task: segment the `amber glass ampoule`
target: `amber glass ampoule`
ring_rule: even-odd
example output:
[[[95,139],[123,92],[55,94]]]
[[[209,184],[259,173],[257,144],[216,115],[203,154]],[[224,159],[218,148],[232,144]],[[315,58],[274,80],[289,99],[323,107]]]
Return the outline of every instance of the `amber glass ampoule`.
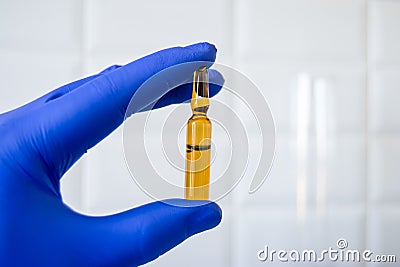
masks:
[[[211,133],[212,127],[211,122],[206,116],[209,106],[209,92],[208,73],[206,67],[202,67],[194,72],[193,88],[191,101],[190,103],[193,114],[187,123],[186,156],[185,191],[185,198],[195,200],[207,200],[209,196],[210,170],[211,138]]]

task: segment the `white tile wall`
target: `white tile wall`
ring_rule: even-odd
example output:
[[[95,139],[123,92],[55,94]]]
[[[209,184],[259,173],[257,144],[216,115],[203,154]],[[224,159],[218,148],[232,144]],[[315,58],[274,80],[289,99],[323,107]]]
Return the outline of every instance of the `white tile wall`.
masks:
[[[400,22],[399,12],[400,14],[400,2],[391,0],[371,0],[369,3],[369,21],[370,29],[369,27],[370,50],[369,52],[372,60],[381,66],[384,65],[400,65],[400,55],[397,48],[400,46],[400,31],[398,26]]]
[[[247,195],[251,172],[230,195],[219,202],[224,210],[224,220],[218,228],[194,237],[149,265],[154,266],[266,266],[257,260],[256,253],[266,245],[276,248],[299,249],[322,249],[333,244],[341,237],[346,238],[351,248],[368,248],[382,254],[400,254],[397,244],[399,213],[397,152],[400,148],[398,113],[400,73],[400,33],[399,29],[400,2],[393,0],[284,0],[280,1],[232,0],[192,2],[188,1],[111,1],[77,0],[24,2],[2,0],[0,4],[0,113],[11,109],[69,81],[97,72],[112,64],[124,64],[141,56],[169,46],[185,45],[198,41],[209,41],[218,45],[218,62],[232,64],[256,83],[270,104],[277,128],[277,146],[275,162],[265,183],[254,195]],[[107,214],[130,208],[151,200],[133,181],[127,169],[122,152],[122,127],[86,155],[62,180],[63,200],[74,209],[89,214]],[[304,120],[299,119],[299,82],[299,76],[308,78],[312,86],[308,104],[300,103],[310,111]],[[255,168],[258,155],[251,147],[249,169]],[[298,182],[302,173],[307,183],[304,200]],[[228,142],[222,148],[221,158],[226,161],[229,148]],[[222,99],[237,109],[231,98]],[[248,132],[252,138],[256,131],[249,126]],[[306,139],[298,137],[301,130],[306,132]],[[140,162],[142,156],[138,154],[134,159]],[[326,90],[324,99],[319,88]],[[218,165],[215,171],[222,171],[222,165]],[[140,132],[132,131],[132,139]],[[338,263],[326,264],[330,266],[342,266]],[[196,256],[194,251],[199,251],[202,256]],[[176,139],[176,133],[167,136]],[[283,266],[301,266],[297,263]],[[306,171],[300,173],[299,166]]]
[[[365,117],[366,105],[366,76],[365,67],[349,67],[344,64],[340,67],[322,63],[309,65],[296,61],[294,61],[289,64],[256,61],[245,61],[240,65],[241,69],[257,86],[259,90],[263,93],[269,104],[276,123],[276,129],[278,134],[296,133],[298,130],[298,125],[297,116],[299,107],[300,89],[299,78],[305,75],[310,80],[312,93],[308,96],[311,105],[310,110],[316,112],[309,115],[310,123],[315,123],[316,113],[325,112],[325,124],[329,133],[338,134],[348,134],[361,133],[365,131],[366,115]],[[315,101],[316,94],[318,90],[324,90],[324,94],[326,105],[321,108],[324,110],[316,110],[318,107]],[[310,131],[315,131],[315,129],[310,129]]]
[[[366,3],[362,0],[332,0],[328,1],[308,0],[299,1],[295,0],[273,1],[254,1],[239,0],[235,9],[236,28],[235,43],[240,59],[245,60],[258,58],[266,62],[273,60],[278,62],[295,60],[307,62],[345,62],[349,64],[361,64],[365,61],[366,45],[365,41],[366,35],[365,17],[366,13]]]
[[[371,209],[370,208],[367,222],[368,228],[367,237],[368,235],[368,241],[365,248],[372,250],[374,256],[379,254],[382,255],[396,255],[396,262],[400,261],[399,260],[399,256],[398,241],[399,231],[398,226],[400,222],[400,212],[397,204],[395,205],[381,205]],[[372,263],[367,265],[376,266],[385,266],[385,263]],[[386,265],[396,265],[396,263],[386,263]]]
[[[85,166],[85,155],[83,158],[73,165],[69,171],[64,175],[60,181],[60,188],[63,200],[64,203],[74,210],[78,212],[85,212],[85,208],[83,206],[84,201],[83,196],[85,196],[85,189],[82,183],[82,178],[83,170]]]
[[[119,0],[115,1],[95,1],[89,0],[86,5],[88,50],[95,56],[106,54],[116,54],[123,53],[135,57],[141,56],[170,46],[185,45],[200,41],[210,41],[216,44],[221,51],[219,56],[223,62],[229,63],[231,52],[231,45],[230,40],[231,36],[230,17],[231,2],[227,0],[217,1],[206,0],[200,3],[191,1],[140,1]]]
[[[272,207],[295,208],[298,203],[299,195],[299,186],[303,178],[306,185],[306,208],[311,211],[317,208],[325,211],[336,206],[343,207],[350,204],[360,204],[364,202],[366,186],[365,184],[366,170],[365,158],[366,148],[366,139],[356,135],[337,138],[332,138],[327,140],[323,158],[318,156],[318,147],[315,143],[310,145],[304,161],[297,158],[301,149],[297,140],[293,138],[283,137],[277,139],[275,158],[271,172],[266,181],[259,191],[251,195],[248,194],[249,179],[244,178],[236,189],[238,203],[244,207]],[[250,154],[250,161],[254,160],[254,155]]]
[[[366,186],[365,184],[366,170],[365,153],[366,155],[366,139],[361,135],[355,135],[332,139],[328,141],[327,157],[327,165],[326,178],[327,182],[326,186],[327,192],[327,201],[329,205],[337,205],[346,206],[350,204],[360,204],[364,202]],[[318,164],[316,168],[318,169]]]
[[[375,138],[370,142],[369,171],[370,176],[369,183],[369,194],[371,202],[376,205],[380,205],[384,206],[388,204],[392,205],[400,202],[400,197],[398,191],[400,187],[399,175],[400,169],[398,162],[400,147],[400,138],[397,136],[384,136]]]
[[[398,190],[399,186],[398,179],[399,168],[396,160],[398,157],[400,125],[396,117],[400,95],[398,91],[398,78],[400,66],[400,56],[397,49],[400,39],[400,33],[398,25],[400,10],[400,1],[369,1],[368,31],[369,35],[369,53],[368,102],[369,106],[368,113],[369,137],[367,193],[368,199],[367,228],[367,240],[366,247],[374,252],[374,255],[379,254],[388,255],[395,254],[398,262],[399,251],[396,238],[398,231],[396,227],[399,223],[399,203]],[[371,263],[370,266],[383,266],[383,263]]]
[[[82,197],[82,208],[85,212],[97,214],[104,214],[113,213],[131,208],[139,204],[143,204],[147,202],[153,201],[153,199],[146,195],[135,183],[130,174],[125,162],[123,151],[122,129],[121,127],[110,135],[97,146],[90,150],[85,159],[85,163],[83,173],[83,179],[84,193]]]
[[[43,94],[56,88],[61,85],[66,84],[80,77],[80,73],[79,69],[81,63],[77,54],[70,54],[66,55],[58,53],[45,53],[33,51],[5,50],[0,50],[0,68],[2,83],[0,102],[0,112],[4,112],[13,109],[31,101]]]
[[[32,52],[32,50],[45,52],[54,51],[66,53],[80,48],[82,17],[82,12],[81,1],[77,0],[61,1],[41,0],[32,2],[19,0],[15,1],[0,1],[0,29],[1,35],[0,50],[4,49],[8,50],[21,52],[25,51]]]
[[[296,204],[296,183],[297,179],[296,142],[293,138],[277,138],[275,159],[270,174],[262,187],[254,194],[249,195],[248,191],[251,177],[253,176],[245,175],[235,190],[237,202],[245,207],[263,207],[267,206],[287,208],[288,207],[295,208]],[[252,150],[251,149],[249,157],[249,169],[254,169],[253,164],[256,158],[256,151]]]
[[[400,69],[374,69],[370,76],[370,95],[369,99],[370,107],[370,129],[375,134],[391,134],[400,132],[400,121],[397,116],[398,112],[398,105],[400,98]]]

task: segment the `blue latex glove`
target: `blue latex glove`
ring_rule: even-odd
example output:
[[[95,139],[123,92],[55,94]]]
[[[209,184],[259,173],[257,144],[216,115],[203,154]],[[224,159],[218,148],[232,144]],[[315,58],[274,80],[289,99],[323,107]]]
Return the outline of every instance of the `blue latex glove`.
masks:
[[[15,110],[0,115],[0,266],[133,266],[140,265],[155,259],[192,235],[214,227],[220,223],[222,213],[217,204],[210,202],[199,205],[199,201],[188,201],[179,199],[169,200],[170,205],[164,202],[154,202],[116,215],[100,217],[91,217],[76,213],[62,203],[59,179],[82,155],[112,132],[123,122],[126,109],[133,94],[142,83],[156,73],[168,67],[185,62],[204,61],[214,62],[216,53],[215,47],[207,43],[200,43],[195,45],[167,49],[145,57],[124,66],[113,66],[99,74],[63,86],[30,103]],[[174,88],[162,97],[155,107],[182,102],[190,98],[191,84]],[[223,78],[217,71],[210,71],[210,79],[219,84],[223,84]],[[211,94],[215,94],[220,90],[220,86],[211,85]],[[188,76],[180,79],[187,80]]]

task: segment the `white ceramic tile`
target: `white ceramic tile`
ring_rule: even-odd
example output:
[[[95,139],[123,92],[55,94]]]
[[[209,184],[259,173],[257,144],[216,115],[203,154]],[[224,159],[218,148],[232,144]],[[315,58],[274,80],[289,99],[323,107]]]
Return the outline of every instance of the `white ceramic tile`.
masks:
[[[107,53],[126,53],[136,57],[171,46],[184,45],[200,41],[208,41],[217,45],[220,51],[221,60],[226,62],[230,57],[231,46],[230,41],[230,2],[225,0],[216,2],[210,0],[204,1],[200,4],[196,2],[186,1],[138,1],[120,0],[118,1],[89,1],[86,10],[88,18],[88,48],[97,55]]]
[[[230,234],[231,230],[231,222],[234,218],[229,211],[227,212],[223,209],[223,218],[219,226],[209,231],[193,236],[175,248],[160,257],[154,261],[145,266],[192,266],[196,267],[209,266],[232,266],[230,262],[232,260],[230,253],[231,238]]]
[[[359,133],[365,131],[366,91],[366,76],[363,68],[347,68],[329,67],[321,65],[303,66],[296,64],[289,66],[283,66],[282,64],[266,63],[257,60],[241,64],[241,71],[255,83],[268,102],[275,121],[277,134],[296,133],[300,128],[309,124],[309,130],[314,132],[318,120],[322,123],[327,132],[336,134],[347,133]]]
[[[373,0],[369,2],[369,31],[370,53],[371,57],[376,63],[385,65],[390,64],[400,64],[400,55],[398,48],[400,45],[400,32],[398,26],[400,22],[400,2],[388,0]]]
[[[370,108],[369,112],[370,116],[370,129],[375,133],[400,133],[400,122],[398,118],[399,110],[400,92],[399,88],[400,80],[400,70],[376,70],[371,73],[370,80],[371,83],[369,100]]]
[[[321,174],[321,176],[326,175],[326,197],[328,205],[339,205],[344,206],[363,203],[365,201],[366,167],[366,140],[364,135],[352,135],[350,136],[337,137],[327,140],[326,168],[326,172]],[[322,165],[324,159],[318,159],[318,154],[316,159],[318,164]],[[317,171],[317,178],[318,176],[318,169]]]
[[[278,96],[283,96],[285,93],[280,93],[273,94],[282,88],[286,89],[287,81],[282,80],[279,88],[275,87],[271,88],[279,78],[272,78],[267,70],[263,74],[259,65],[253,65],[251,71],[246,72],[245,68],[240,69],[232,75],[228,74],[226,78],[226,84],[227,91],[231,96],[232,101],[226,103],[228,109],[230,109],[231,121],[234,126],[236,131],[241,131],[248,135],[259,135],[263,134],[274,135],[276,127],[278,131],[289,131],[290,123],[288,123],[290,111],[289,107],[281,107],[277,101],[281,100],[280,103],[285,101]],[[267,89],[274,95],[271,97],[266,93]],[[274,72],[273,75],[278,75],[282,73]],[[252,76],[257,76],[257,82]]]
[[[363,211],[357,208],[355,213],[354,208],[331,210],[324,216],[318,216],[314,213],[302,220],[297,217],[296,210],[270,208],[256,209],[243,211],[234,227],[237,243],[233,252],[234,266],[262,266],[266,265],[271,266],[319,266],[322,262],[281,262],[275,257],[274,262],[267,259],[264,263],[257,259],[257,252],[268,246],[269,251],[274,250],[284,250],[289,253],[292,250],[302,251],[305,250],[315,250],[320,255],[321,250],[332,248],[337,249],[336,243],[339,238],[345,238],[351,249],[363,249],[364,245],[364,241],[363,234],[365,230]],[[343,266],[338,262],[331,262],[326,259],[323,263],[324,266]]]
[[[366,6],[364,0],[340,0],[320,1],[316,0],[254,1],[240,0],[235,9],[235,42],[241,59],[246,60],[250,58],[262,58],[266,61],[271,60],[292,60],[326,62],[343,62],[359,64],[365,61],[366,46],[365,42],[366,34]]]
[[[81,1],[77,0],[65,0],[59,1],[43,0],[31,2],[18,0],[16,1],[0,1],[0,30],[1,36],[0,49],[28,51],[35,51],[39,50],[44,51],[63,51],[78,50],[80,46],[82,21],[81,18],[82,14]]]
[[[252,63],[247,62],[240,65],[238,69],[245,76],[249,77],[250,85],[242,84],[238,82],[232,84],[232,90],[239,93],[242,88],[250,88],[247,90],[256,90],[262,94],[269,105],[269,108],[273,116],[277,133],[285,133],[295,131],[295,122],[296,106],[296,91],[294,87],[296,80],[296,71],[292,69],[283,69],[257,61]],[[257,119],[267,115],[263,114],[259,114],[255,113],[257,107],[252,106],[256,103],[255,98],[259,96],[254,92],[247,100],[241,94],[239,99],[234,104],[242,124],[246,127],[246,131],[250,133],[256,133],[258,130],[258,125],[254,123],[250,124],[253,120],[253,112]],[[243,80],[242,83],[244,83],[248,80]],[[254,83],[254,87],[249,86]],[[251,112],[247,111],[248,108]]]
[[[268,177],[260,189],[256,193],[249,195],[247,192],[249,179],[244,179],[235,190],[236,198],[244,208],[255,207],[303,207],[305,215],[311,209],[316,208],[323,213],[331,207],[363,203],[365,196],[366,170],[366,151],[365,138],[355,135],[356,136],[333,137],[327,138],[322,145],[314,136],[309,136],[307,140],[309,146],[305,147],[294,137],[278,137],[277,139],[275,159]]]
[[[69,53],[65,54],[51,53],[33,53],[17,51],[10,52],[0,51],[0,69],[2,80],[2,86],[0,92],[0,113],[4,112],[22,105],[48,92],[72,81],[80,78],[80,60],[77,54]]]
[[[85,160],[83,174],[83,184],[82,207],[86,214],[106,214],[118,212],[122,210],[128,209],[143,203],[153,201],[150,197],[145,194],[135,183],[129,172],[125,162],[123,151],[122,132],[122,127],[117,130],[88,152]],[[139,158],[143,155],[138,155]]]
[[[325,89],[324,100],[326,104],[326,108],[318,109],[317,103],[314,103],[314,112],[318,113],[322,111],[326,113],[322,120],[326,121],[326,125],[328,131],[337,134],[361,134],[365,132],[365,124],[366,120],[365,116],[366,108],[366,78],[364,70],[337,71],[316,73],[314,77],[314,94],[320,89]],[[317,82],[322,82],[319,88]]]
[[[368,240],[366,248],[373,252],[371,258],[374,259],[376,255],[396,255],[396,262],[400,261],[399,260],[400,254],[400,250],[398,244],[398,237],[400,233],[398,226],[400,223],[400,211],[397,204],[395,205],[389,205],[385,206],[381,205],[369,210],[368,221],[367,219],[368,231]],[[367,265],[370,266],[395,266],[397,263],[374,263],[372,262]]]
[[[400,147],[400,136],[383,136],[381,137],[376,137],[370,141],[369,160],[369,169],[370,173],[369,186],[369,197],[372,202],[383,205],[390,203],[400,203],[400,197],[398,191],[400,184],[399,178],[400,168],[398,162]]]
[[[275,158],[269,175],[264,183],[256,193],[252,194],[248,193],[250,182],[255,173],[259,156],[256,150],[251,149],[248,158],[247,172],[233,192],[236,196],[236,198],[245,208],[270,206],[283,207],[295,207],[296,205],[297,168],[296,153],[296,140],[293,138],[281,138],[277,137]],[[267,163],[258,163],[262,165]]]
[[[82,183],[83,179],[82,174],[82,170],[84,162],[83,160],[79,160],[78,162],[74,164],[71,168],[63,177],[60,182],[60,189],[64,203],[73,209],[77,211],[82,211],[82,196],[84,188]]]

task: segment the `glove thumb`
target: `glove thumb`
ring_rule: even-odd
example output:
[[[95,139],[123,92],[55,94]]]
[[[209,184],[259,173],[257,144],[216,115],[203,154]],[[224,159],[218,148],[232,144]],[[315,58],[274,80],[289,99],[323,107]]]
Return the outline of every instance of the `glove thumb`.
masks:
[[[220,223],[222,216],[222,212],[219,206],[215,203],[207,201],[194,201],[179,199],[171,199],[147,204],[119,214],[103,217],[92,217],[88,219],[91,220],[89,230],[91,233],[89,239],[93,246],[97,248],[97,254],[102,266],[105,262],[116,265],[112,266],[125,266],[140,265],[155,259],[182,242],[189,237],[195,234],[212,228],[216,226]]]

